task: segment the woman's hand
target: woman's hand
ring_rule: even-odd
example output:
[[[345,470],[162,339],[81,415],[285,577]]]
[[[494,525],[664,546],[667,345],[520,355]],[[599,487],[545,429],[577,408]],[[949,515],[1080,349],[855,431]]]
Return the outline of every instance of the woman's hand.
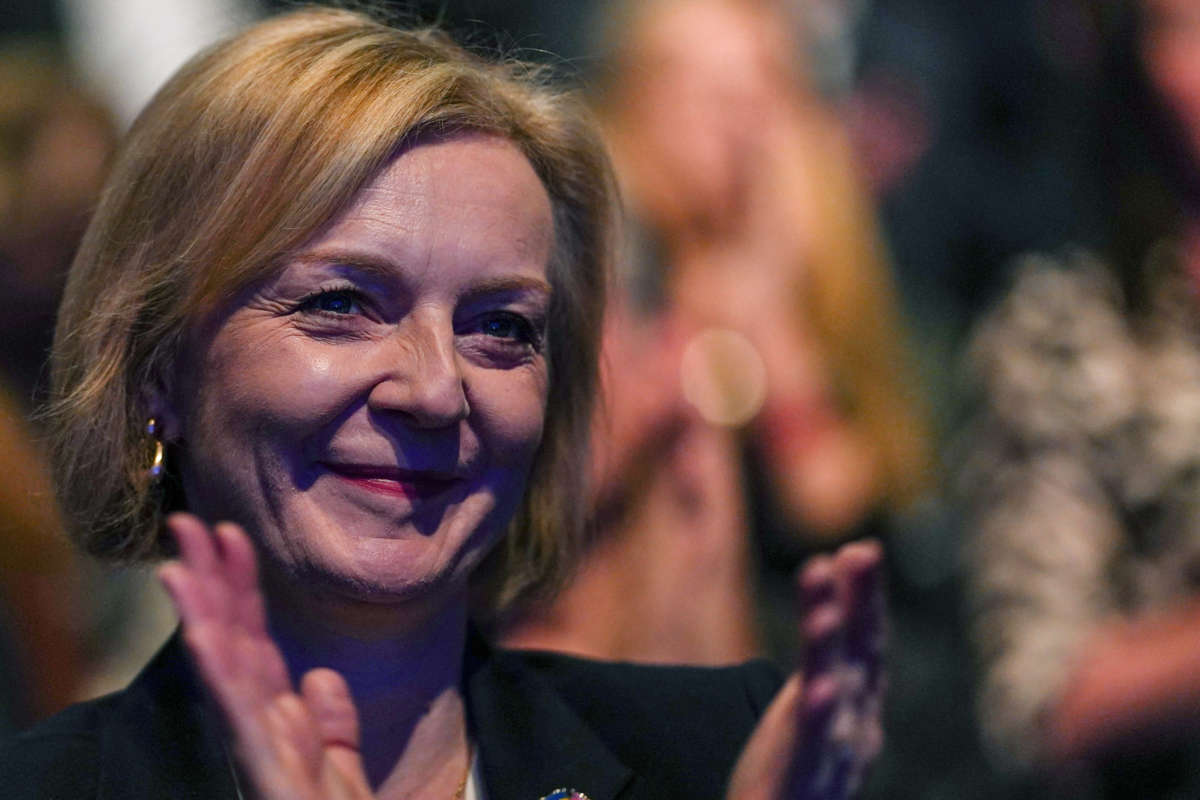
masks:
[[[626,488],[630,472],[643,463],[656,463],[659,455],[676,439],[692,413],[680,390],[680,361],[691,331],[687,322],[677,313],[668,309],[647,317],[639,314],[619,299],[607,310],[601,355],[601,400],[593,421],[592,479],[597,503],[603,503]]]
[[[253,549],[241,527],[223,522],[211,530],[195,516],[175,513],[167,523],[179,544],[180,558],[161,567],[160,576],[182,618],[184,639],[205,683],[221,707],[232,733],[238,757],[263,800],[366,800],[372,797],[359,754],[357,715],[345,681],[332,670],[314,670],[303,676],[300,694],[293,689],[282,655],[269,635]],[[870,542],[846,545],[834,556],[810,560],[800,573],[801,627],[809,647],[804,667],[791,677],[765,714],[737,764],[727,796],[741,800],[842,800],[853,791],[882,742],[881,723],[883,611],[879,576],[880,548]]]
[[[801,570],[798,578],[801,610],[800,627],[808,648],[804,665],[792,675],[767,710],[739,759],[727,791],[729,800],[844,800],[856,790],[867,768],[882,746],[881,712],[883,684],[884,609],[880,574],[882,553],[876,541],[847,544],[833,556],[812,558]]]
[[[167,523],[179,546],[179,558],[161,567],[159,575],[183,622],[183,637],[204,682],[221,707],[233,736],[238,757],[263,800],[364,800],[373,797],[361,762],[357,713],[344,680],[334,670],[314,669],[303,677],[299,694],[294,690],[281,652],[268,633],[263,598],[258,586],[256,561],[251,543],[241,527],[231,523],[220,523],[211,530],[195,516],[179,513],[171,516]]]

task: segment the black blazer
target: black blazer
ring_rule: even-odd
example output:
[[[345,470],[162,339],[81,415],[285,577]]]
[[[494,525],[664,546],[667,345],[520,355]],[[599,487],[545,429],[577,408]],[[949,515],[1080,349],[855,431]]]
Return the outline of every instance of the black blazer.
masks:
[[[558,788],[576,789],[594,800],[696,800],[721,797],[739,751],[781,681],[777,669],[762,661],[731,668],[656,667],[598,662],[547,653],[495,651],[473,639],[467,658],[466,698],[488,800],[538,800]],[[0,750],[0,793],[7,798],[35,800],[234,800],[237,795],[216,712],[205,699],[178,635],[174,636],[125,691],[74,706],[10,741]]]

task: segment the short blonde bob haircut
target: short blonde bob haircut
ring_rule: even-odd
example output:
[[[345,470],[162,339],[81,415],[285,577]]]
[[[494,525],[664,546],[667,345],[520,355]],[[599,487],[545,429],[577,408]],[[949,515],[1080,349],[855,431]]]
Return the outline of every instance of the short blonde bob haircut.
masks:
[[[262,278],[335,216],[404,146],[418,138],[469,130],[497,134],[514,142],[528,158],[551,197],[556,240],[548,271],[553,290],[547,337],[550,388],[543,436],[522,505],[476,583],[487,611],[498,612],[518,599],[542,594],[568,573],[582,537],[589,422],[596,390],[599,341],[616,209],[611,169],[599,137],[579,102],[526,64],[476,57],[436,30],[400,30],[350,11],[310,8],[271,18],[196,56],[163,87],[132,125],[68,278],[51,357],[51,400],[46,413],[60,501],[74,539],[90,554],[117,561],[151,560],[171,552],[163,530],[164,514],[185,506],[176,475],[156,484],[147,473],[154,445],[146,432],[148,389],[170,374],[186,330],[249,284]]]

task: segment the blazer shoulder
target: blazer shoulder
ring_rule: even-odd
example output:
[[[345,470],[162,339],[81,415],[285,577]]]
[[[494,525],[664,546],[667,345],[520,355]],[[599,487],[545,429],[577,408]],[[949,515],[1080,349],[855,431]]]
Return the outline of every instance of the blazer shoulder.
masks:
[[[621,699],[654,706],[672,707],[681,705],[702,710],[717,706],[742,707],[757,718],[782,685],[784,675],[775,664],[764,659],[757,659],[736,665],[716,667],[673,665],[653,665],[589,659],[542,651],[512,651],[507,654],[539,674],[567,696],[582,699],[594,694],[605,703]]]
[[[178,639],[174,636],[127,688],[111,695],[71,707],[0,746],[0,795],[27,800],[87,799],[101,797],[145,800],[167,797],[177,800],[214,800],[237,794],[215,723],[208,719],[199,691],[192,680]]]
[[[522,652],[509,654],[548,683],[627,765],[639,773],[663,780],[663,789],[692,785],[722,786],[748,737],[782,682],[782,672],[768,661],[754,661],[731,667],[652,666],[590,660],[542,652]]]
[[[115,695],[72,706],[0,744],[0,786],[5,787],[3,796],[17,800],[56,800],[60,798],[91,798],[96,796],[100,771],[101,731],[105,719],[115,700]]]

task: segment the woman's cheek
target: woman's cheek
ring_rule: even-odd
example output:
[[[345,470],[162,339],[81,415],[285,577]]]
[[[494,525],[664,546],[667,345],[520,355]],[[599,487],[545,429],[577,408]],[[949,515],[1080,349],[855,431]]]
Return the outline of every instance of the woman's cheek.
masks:
[[[259,392],[269,396],[271,405],[280,418],[306,425],[316,425],[335,416],[351,402],[353,391],[353,376],[347,366],[354,363],[356,357],[350,353],[340,360],[330,354],[303,352],[279,361],[270,372]]]
[[[233,393],[241,412],[264,423],[293,427],[297,436],[306,436],[338,417],[354,400],[356,393],[361,393],[363,355],[354,348],[315,341],[301,334],[292,334],[259,339],[257,348],[251,340],[244,348],[235,348],[225,356],[225,364],[232,367],[220,383]]]
[[[506,385],[469,393],[468,397],[476,423],[487,428],[484,438],[493,442],[493,457],[527,469],[542,439],[545,423],[547,390],[544,374],[532,374],[519,381],[508,381]],[[512,378],[511,373],[501,373]]]

